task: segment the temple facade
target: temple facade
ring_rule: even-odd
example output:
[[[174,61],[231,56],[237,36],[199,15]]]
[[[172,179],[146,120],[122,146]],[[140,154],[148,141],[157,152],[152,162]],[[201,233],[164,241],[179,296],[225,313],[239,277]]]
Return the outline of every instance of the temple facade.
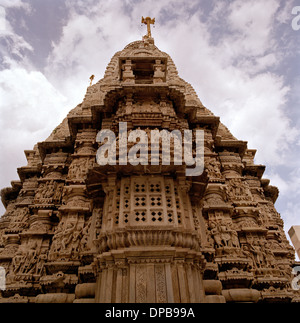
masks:
[[[274,205],[278,195],[278,189],[270,185],[270,181],[262,177],[266,166],[254,164],[255,150],[248,149],[247,142],[236,139],[217,117],[202,104],[191,85],[180,78],[171,57],[157,48],[150,34],[141,40],[131,43],[115,54],[108,65],[103,79],[89,86],[83,102],[73,109],[45,141],[38,143],[32,150],[24,151],[29,164],[18,169],[20,180],[12,182],[12,187],[3,189],[0,194],[7,211],[0,219],[0,265],[5,271],[5,286],[0,292],[0,302],[35,303],[213,303],[236,302],[299,302],[299,293],[291,288],[292,270],[295,253],[284,233],[282,220]],[[169,165],[145,163],[135,165],[118,163],[101,165],[97,162],[97,153],[103,144],[96,138],[100,130],[109,130],[116,134],[116,148],[121,146],[119,123],[126,123],[128,135],[137,128],[148,134],[153,130],[180,131],[191,130],[194,135],[198,129],[204,131],[204,172],[196,176],[186,176],[188,165],[184,162],[180,165],[174,162],[176,151],[175,142],[170,149],[171,161]],[[157,157],[161,162],[162,146]],[[117,161],[122,157],[117,148]],[[128,142],[128,150],[135,144]]]

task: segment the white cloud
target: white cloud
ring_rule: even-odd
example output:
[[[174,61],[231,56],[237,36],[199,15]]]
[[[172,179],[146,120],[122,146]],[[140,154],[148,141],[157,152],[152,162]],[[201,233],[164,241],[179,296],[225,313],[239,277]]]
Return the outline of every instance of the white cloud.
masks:
[[[31,148],[42,138],[46,139],[61,120],[67,112],[64,105],[65,99],[49,82],[42,73],[33,71],[29,72],[22,68],[15,66],[13,69],[0,71],[0,135],[0,143],[1,149],[0,160],[0,164],[5,166],[5,171],[1,171],[0,176],[0,181],[2,186],[8,186],[12,179],[10,174],[15,173],[17,167],[23,166],[27,164],[24,157],[23,151]]]
[[[268,176],[272,177],[272,182],[274,186],[280,187],[280,194],[284,197],[288,197],[291,199],[295,200],[299,199],[300,185],[300,168],[298,165],[298,168],[293,168],[295,169],[290,170],[288,178],[285,178],[277,172],[275,171],[268,172]],[[300,217],[299,219],[299,224],[300,222]]]
[[[290,24],[291,22],[291,16],[292,8],[296,5],[294,0],[285,0],[282,5],[282,6],[281,10],[278,11],[276,15],[276,19],[279,23],[284,24]]]
[[[46,75],[57,88],[64,93],[66,97],[70,99],[70,104],[75,105],[82,101],[87,87],[89,83],[89,78],[93,73],[98,80],[103,77],[106,66],[113,55],[118,50],[137,38],[132,34],[130,27],[131,22],[128,16],[123,15],[119,6],[115,7],[111,1],[102,1],[96,6],[87,6],[85,2],[77,2],[75,8],[70,9],[70,17],[63,29],[61,37],[58,43],[53,43],[53,49],[48,58],[48,64],[45,70]],[[84,8],[84,14],[81,13]]]
[[[4,32],[2,31],[6,30],[6,13],[5,8],[1,7],[0,8],[0,32]]]
[[[229,24],[233,31],[237,33],[237,42],[233,45],[237,51],[237,54],[244,56],[245,54],[249,56],[254,55],[263,55],[270,47],[274,42],[271,37],[272,26],[274,22],[274,16],[279,6],[279,2],[275,0],[267,0],[263,2],[256,0],[244,1],[238,0],[231,2],[230,8],[230,14],[228,18]]]
[[[23,0],[0,0],[0,6],[4,7],[5,8],[17,8],[15,7],[29,9],[29,5],[23,2],[21,1]]]
[[[0,57],[2,61],[2,66],[6,68],[13,64],[15,60],[27,62],[26,57],[26,53],[29,51],[33,51],[33,47],[21,36],[15,33],[7,15],[7,9],[14,8],[21,8],[28,13],[30,10],[30,5],[26,4],[19,0],[7,1],[9,0],[0,0]]]

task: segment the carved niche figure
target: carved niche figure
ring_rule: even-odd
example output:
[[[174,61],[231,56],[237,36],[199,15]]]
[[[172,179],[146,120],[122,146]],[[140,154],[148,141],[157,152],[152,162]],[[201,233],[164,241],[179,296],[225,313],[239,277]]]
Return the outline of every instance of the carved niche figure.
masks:
[[[82,235],[82,227],[78,224],[78,220],[75,222],[60,223],[57,229],[53,238],[51,248],[49,254],[49,260],[54,260],[62,258],[65,259],[74,259],[78,257],[80,250],[80,243]]]
[[[261,243],[257,240],[253,239],[251,243],[249,243],[249,249],[252,253],[254,256],[254,263],[256,266],[256,268],[262,268],[265,262],[265,256],[263,251],[261,247]]]
[[[239,248],[240,246],[238,235],[238,234],[234,228],[232,223],[230,221],[227,225],[227,230],[229,230],[231,239],[230,239],[229,243],[230,243],[229,245],[230,247]]]
[[[34,202],[37,204],[46,204],[59,203],[61,196],[63,183],[58,184],[58,183],[52,180],[45,183],[41,183],[36,193]]]
[[[25,261],[25,256],[21,247],[20,247],[15,256],[16,257],[13,257],[11,265],[12,267],[12,272],[14,275],[18,273],[20,270]]]
[[[25,245],[21,245],[12,260],[8,280],[8,282],[30,279],[30,275],[35,274],[36,272],[36,267],[38,260],[38,255],[37,242],[32,240]]]
[[[61,251],[67,251],[70,244],[73,238],[73,232],[75,229],[76,225],[75,223],[71,223],[69,222],[66,227],[63,233],[61,241]]]
[[[75,159],[72,163],[70,167],[69,168],[68,179],[72,179],[73,180],[77,179],[81,179],[82,170],[81,170],[84,165],[86,161],[85,159]]]
[[[30,214],[29,210],[26,206],[26,208],[16,208],[10,213],[11,217],[11,220],[9,224],[7,229],[11,231],[18,231],[28,227],[28,221]]]
[[[81,251],[88,251],[90,248],[89,244],[90,238],[90,233],[92,217],[90,217],[82,231],[82,237],[80,243],[80,247]]]
[[[94,159],[88,158],[89,159],[83,158],[79,158],[81,159],[76,159],[74,160],[69,168],[68,179],[73,180],[84,180],[84,179],[87,174],[89,168],[93,165],[94,161]]]
[[[276,262],[275,256],[273,252],[270,247],[270,244],[266,241],[263,245],[262,243],[263,254],[264,254],[266,266],[271,268],[275,268]]]
[[[71,258],[77,258],[79,254],[80,250],[80,245],[82,234],[82,228],[77,225],[76,226],[74,230],[72,235],[71,246]]]
[[[220,163],[218,163],[215,159],[211,158],[205,163],[205,167],[207,171],[209,179],[222,179],[222,176],[220,168]]]
[[[36,274],[41,276],[41,275],[45,274],[45,269],[44,264],[46,263],[48,255],[48,253],[46,249],[43,249],[38,257],[36,268]]]
[[[53,237],[51,246],[48,257],[50,261],[51,260],[54,260],[56,257],[56,255],[59,251],[61,247],[61,240],[63,235],[63,231],[64,223],[62,220],[57,227],[55,233]]]
[[[221,236],[220,231],[216,223],[214,222],[213,221],[210,225],[211,235],[213,238],[217,247],[218,248],[223,247],[223,244]]]
[[[252,201],[252,195],[249,186],[239,178],[234,178],[229,180],[226,190],[226,192],[229,198],[233,200],[243,200]]]
[[[65,184],[61,183],[57,185],[55,192],[53,196],[53,203],[60,203],[60,202],[62,195],[64,187],[64,185]]]
[[[36,241],[30,241],[27,246],[27,250],[25,254],[25,261],[24,261],[22,273],[26,274],[30,274],[34,273],[36,264],[37,264],[37,245]]]
[[[213,221],[213,222],[210,223],[210,231],[211,235],[213,238],[218,249],[219,248],[230,247],[234,248],[238,248],[239,246],[239,241],[237,231],[232,228],[232,224],[230,223],[217,223]]]
[[[38,189],[37,190],[35,195],[35,199],[34,201],[35,203],[39,203],[43,198],[43,196],[44,190],[46,185],[43,183],[41,184],[40,184]]]
[[[252,260],[251,261],[249,265],[249,269],[251,269],[255,267],[255,259],[253,253],[250,249],[251,249],[248,243],[241,245],[241,254],[245,256],[248,260]]]

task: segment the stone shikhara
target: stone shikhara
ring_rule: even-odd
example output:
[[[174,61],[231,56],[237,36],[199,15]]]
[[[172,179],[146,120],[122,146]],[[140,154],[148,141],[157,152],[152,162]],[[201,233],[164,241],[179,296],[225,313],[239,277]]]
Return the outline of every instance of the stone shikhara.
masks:
[[[294,251],[287,241],[283,228],[283,221],[274,206],[279,190],[269,184],[269,180],[263,178],[265,167],[254,163],[255,150],[248,149],[246,142],[236,139],[217,117],[202,104],[191,85],[180,78],[171,57],[158,49],[149,34],[141,41],[133,42],[114,55],[107,68],[103,79],[89,86],[83,102],[76,107],[45,141],[39,143],[31,150],[25,151],[29,165],[17,169],[21,181],[12,181],[12,187],[1,190],[1,198],[7,209],[0,221],[0,266],[5,274],[5,288],[1,288],[0,302],[74,302],[129,303],[250,302],[299,302],[299,293],[291,287]],[[149,140],[151,134],[160,135],[158,141]],[[172,141],[164,141],[164,136],[172,136]],[[107,145],[109,138],[103,138],[112,134],[112,141]]]

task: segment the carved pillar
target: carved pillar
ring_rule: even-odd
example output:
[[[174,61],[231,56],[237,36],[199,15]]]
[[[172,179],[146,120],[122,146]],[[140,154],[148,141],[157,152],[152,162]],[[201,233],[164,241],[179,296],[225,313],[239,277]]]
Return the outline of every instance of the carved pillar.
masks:
[[[59,208],[59,222],[55,229],[48,257],[47,269],[48,275],[45,280],[55,280],[56,275],[62,270],[66,274],[64,280],[71,280],[70,287],[70,291],[73,291],[74,286],[78,283],[78,276],[72,276],[79,270],[80,260],[85,258],[86,262],[90,257],[90,251],[91,244],[88,237],[91,226],[91,220],[92,202],[87,195],[85,182],[88,171],[94,162],[95,150],[95,130],[91,129],[85,129],[78,132],[75,143],[75,152],[72,157],[67,176],[63,190],[63,196],[61,205]],[[88,275],[88,268],[80,268],[81,276]]]
[[[156,60],[154,66],[153,65],[154,71],[153,82],[154,84],[159,83],[160,83],[164,82],[165,78],[165,67],[162,63],[161,60]]]
[[[122,66],[122,77],[124,82],[129,83],[135,83],[135,77],[132,70],[133,67],[132,62],[131,60],[126,60],[126,61]]]
[[[94,265],[97,267],[96,302],[103,303],[167,303],[179,302],[183,303],[187,302],[196,303],[202,302],[204,298],[204,293],[202,280],[203,266],[203,256],[195,253],[188,253],[185,251],[178,252],[174,250],[165,248],[162,252],[160,248],[156,248],[152,251],[149,250],[145,252],[129,250],[123,251],[113,251],[97,256],[97,261]]]
[[[146,302],[150,303],[177,302],[201,302],[204,298],[202,283],[202,278],[205,261],[201,251],[201,238],[195,230],[192,209],[188,193],[189,185],[161,176],[133,176],[118,180],[114,174],[110,174],[104,187],[106,194],[102,227],[95,241],[98,255],[95,259],[94,265],[97,275],[96,302]]]

